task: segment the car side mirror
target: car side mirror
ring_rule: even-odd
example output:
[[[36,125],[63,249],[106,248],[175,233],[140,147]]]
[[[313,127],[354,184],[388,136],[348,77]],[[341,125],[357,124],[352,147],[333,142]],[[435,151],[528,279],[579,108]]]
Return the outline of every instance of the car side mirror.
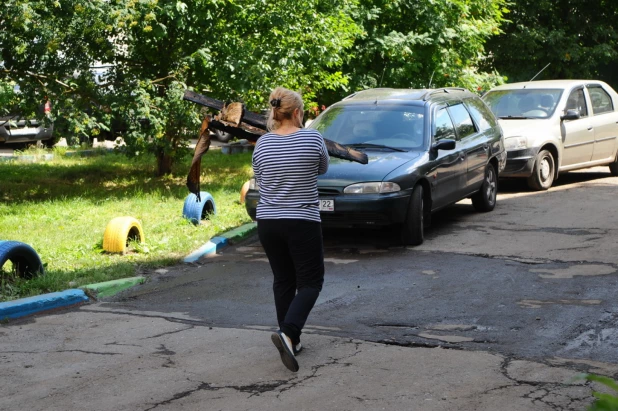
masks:
[[[436,151],[441,150],[451,150],[455,149],[456,145],[456,141],[451,139],[444,139],[437,142],[432,145],[432,150]]]
[[[561,120],[575,120],[581,118],[581,115],[579,110],[575,109],[567,109],[565,115],[561,116]]]

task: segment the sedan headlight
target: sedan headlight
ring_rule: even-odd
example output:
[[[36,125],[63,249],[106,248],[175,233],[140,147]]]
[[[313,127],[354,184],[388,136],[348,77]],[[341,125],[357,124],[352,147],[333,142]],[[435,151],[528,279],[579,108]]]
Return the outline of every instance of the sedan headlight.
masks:
[[[369,183],[361,183],[355,184],[348,186],[344,189],[344,194],[373,194],[386,193],[397,192],[401,190],[400,186],[398,184],[391,182],[371,182]]]
[[[257,183],[255,178],[251,178],[249,181],[249,190],[252,190],[259,191],[259,187],[258,183]]]
[[[505,139],[505,149],[508,151],[523,149],[527,148],[527,138],[525,137],[510,137]]]

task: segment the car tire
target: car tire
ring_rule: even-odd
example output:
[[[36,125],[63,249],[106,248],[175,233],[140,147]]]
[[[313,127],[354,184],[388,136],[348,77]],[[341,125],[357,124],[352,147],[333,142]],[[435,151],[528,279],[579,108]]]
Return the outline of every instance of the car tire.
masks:
[[[424,220],[425,214],[423,196],[423,188],[420,184],[414,187],[410,200],[405,222],[404,222],[401,233],[402,241],[404,245],[419,245],[423,243],[424,239]]]
[[[0,241],[0,268],[2,268],[8,260],[12,263],[16,273],[20,278],[28,279],[44,274],[44,270],[43,265],[36,251],[30,245],[16,241]]]
[[[216,214],[216,205],[214,199],[210,193],[202,191],[200,193],[200,198],[199,202],[195,193],[191,193],[186,197],[183,208],[183,217],[187,219],[196,225],[200,223],[200,221],[206,218],[211,214]]]
[[[610,172],[612,176],[618,176],[618,154],[614,162],[609,164],[609,166]]]
[[[477,212],[491,212],[495,207],[497,198],[498,182],[497,174],[493,165],[492,164],[488,164],[485,170],[484,179],[480,189],[471,198],[473,206]]]
[[[221,130],[215,129],[214,131],[215,137],[216,137],[218,141],[225,143],[229,142],[233,137],[233,135],[229,133],[225,132]]]
[[[555,161],[553,156],[549,150],[542,150],[536,155],[535,163],[532,175],[527,179],[528,186],[534,190],[541,191],[549,189],[553,184],[555,173]]]
[[[120,253],[124,254],[129,241],[134,240],[144,243],[145,239],[142,227],[139,221],[132,217],[126,216],[113,218],[106,227],[103,240],[103,248],[106,252],[113,253]]]

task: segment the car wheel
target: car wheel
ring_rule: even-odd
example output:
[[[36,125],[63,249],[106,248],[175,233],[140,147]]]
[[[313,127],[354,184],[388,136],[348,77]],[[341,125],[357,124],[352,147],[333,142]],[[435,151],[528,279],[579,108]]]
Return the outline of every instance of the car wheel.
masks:
[[[538,154],[536,158],[533,172],[527,181],[529,187],[535,190],[540,191],[549,189],[553,184],[555,172],[555,161],[552,154],[547,150],[541,150]]]
[[[221,130],[215,129],[214,131],[215,137],[216,137],[218,141],[225,143],[229,142],[232,139],[233,135],[229,133],[225,132]]]
[[[403,225],[401,234],[402,236],[402,241],[404,245],[419,245],[423,243],[424,237],[424,214],[423,187],[419,184],[414,189],[410,201],[406,219]]]
[[[44,268],[39,256],[33,248],[27,244],[16,241],[0,241],[0,269],[4,266],[7,261],[11,262],[16,275],[25,279],[29,279],[44,273]]]
[[[497,174],[493,165],[489,163],[486,168],[483,182],[479,191],[472,196],[472,203],[476,211],[483,212],[487,212],[491,211],[495,208],[497,195],[498,183]]]
[[[612,176],[618,176],[618,154],[614,162],[609,164],[609,166],[610,172]]]

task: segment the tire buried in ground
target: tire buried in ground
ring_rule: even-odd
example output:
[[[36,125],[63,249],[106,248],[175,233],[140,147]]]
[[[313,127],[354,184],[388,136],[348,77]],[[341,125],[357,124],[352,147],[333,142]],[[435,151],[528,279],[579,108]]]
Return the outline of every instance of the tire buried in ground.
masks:
[[[201,220],[206,219],[211,214],[216,214],[216,205],[214,199],[210,193],[201,191],[200,194],[200,201],[197,200],[197,196],[193,193],[189,194],[185,200],[183,208],[183,217],[189,220],[195,225],[199,224]]]
[[[135,218],[128,216],[113,218],[106,227],[103,240],[103,248],[106,252],[115,253],[125,253],[128,245],[129,241],[138,241],[141,243],[145,243],[145,237],[140,222]]]
[[[40,258],[36,251],[29,245],[18,241],[0,241],[0,270],[4,267],[7,262],[11,262],[13,266],[13,270],[17,276],[26,279],[30,279],[38,275],[44,274],[44,269]]]

